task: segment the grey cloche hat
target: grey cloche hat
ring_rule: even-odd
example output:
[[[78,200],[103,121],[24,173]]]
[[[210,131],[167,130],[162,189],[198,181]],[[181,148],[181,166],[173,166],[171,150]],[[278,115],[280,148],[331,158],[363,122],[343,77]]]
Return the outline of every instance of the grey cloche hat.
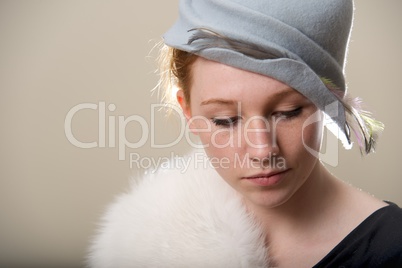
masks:
[[[353,0],[192,0],[180,0],[179,17],[175,24],[165,33],[164,40],[166,45],[198,55],[202,57],[238,68],[268,76],[287,84],[308,98],[320,109],[332,118],[350,141],[350,131],[346,121],[345,106],[342,100],[346,92],[344,73],[345,56],[353,17]]]

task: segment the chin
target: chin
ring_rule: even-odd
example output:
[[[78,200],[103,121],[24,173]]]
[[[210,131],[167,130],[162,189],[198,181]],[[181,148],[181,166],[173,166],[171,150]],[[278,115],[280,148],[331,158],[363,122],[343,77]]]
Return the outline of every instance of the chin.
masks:
[[[279,192],[275,193],[274,190],[267,191],[255,193],[250,193],[246,195],[244,193],[243,195],[245,203],[248,207],[252,206],[255,207],[259,207],[263,208],[268,209],[276,208],[284,204],[290,199],[291,199],[292,195],[281,192]]]

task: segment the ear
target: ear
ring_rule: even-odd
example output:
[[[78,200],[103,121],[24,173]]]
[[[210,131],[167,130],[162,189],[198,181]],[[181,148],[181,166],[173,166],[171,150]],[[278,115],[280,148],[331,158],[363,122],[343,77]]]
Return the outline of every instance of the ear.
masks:
[[[198,135],[198,134],[193,124],[190,120],[192,116],[191,112],[191,108],[189,104],[187,103],[185,99],[183,90],[178,90],[176,94],[176,96],[177,100],[181,107],[184,115],[188,123],[189,122],[189,128],[192,133],[196,135]]]
[[[191,111],[190,106],[186,101],[185,99],[183,89],[182,91],[181,89],[177,91],[176,96],[177,100],[181,107],[183,111],[184,116],[185,116],[187,121],[189,121],[191,117]]]

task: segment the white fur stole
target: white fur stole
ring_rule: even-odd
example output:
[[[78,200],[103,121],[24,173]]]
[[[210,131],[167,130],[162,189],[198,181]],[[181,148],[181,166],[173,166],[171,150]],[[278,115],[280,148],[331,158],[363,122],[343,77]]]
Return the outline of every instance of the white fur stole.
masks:
[[[101,227],[91,246],[88,260],[90,267],[99,268],[156,267],[260,267],[268,267],[267,250],[261,230],[247,212],[239,196],[217,173],[213,168],[197,167],[194,153],[189,156],[191,163],[186,171],[172,168],[158,170],[156,173],[149,173],[135,183],[130,192],[122,195],[109,207],[102,221]]]

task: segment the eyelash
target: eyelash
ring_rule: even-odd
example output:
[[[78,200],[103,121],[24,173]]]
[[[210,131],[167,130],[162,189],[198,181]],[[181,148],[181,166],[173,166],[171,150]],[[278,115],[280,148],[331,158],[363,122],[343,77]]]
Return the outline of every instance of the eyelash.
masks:
[[[222,126],[226,127],[235,126],[240,119],[240,116],[233,116],[235,117],[221,118],[213,118],[211,119],[213,123],[217,126]]]
[[[235,117],[219,118],[212,118],[211,120],[216,126],[229,127],[235,126],[241,118],[240,116],[233,116]],[[289,120],[294,118],[298,116],[302,113],[302,106],[297,108],[293,110],[287,111],[276,112],[272,114],[272,117],[276,118],[280,118],[285,120]]]
[[[293,110],[289,111],[287,111],[277,112],[273,114],[273,117],[277,118],[281,118],[286,120],[294,118],[298,116],[302,113],[302,107],[299,107]]]

